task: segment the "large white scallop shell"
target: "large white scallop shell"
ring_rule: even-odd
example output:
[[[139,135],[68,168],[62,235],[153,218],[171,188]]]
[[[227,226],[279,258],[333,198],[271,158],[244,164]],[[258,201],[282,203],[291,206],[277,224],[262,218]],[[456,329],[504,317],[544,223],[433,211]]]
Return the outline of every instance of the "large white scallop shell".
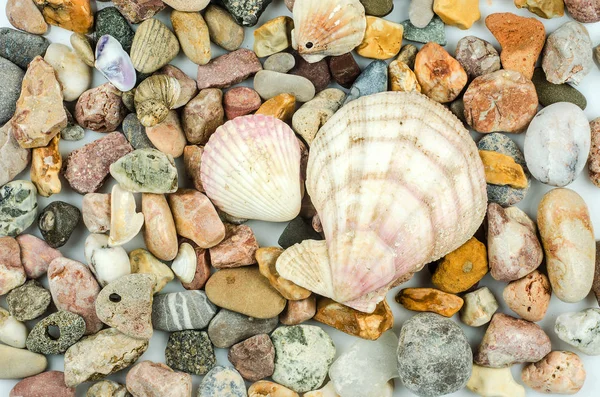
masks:
[[[307,190],[320,217],[327,244],[327,256],[323,255],[323,247],[306,241],[285,251],[278,259],[276,267],[281,276],[303,287],[362,311],[372,312],[394,281],[455,250],[474,234],[480,225],[486,212],[487,197],[484,170],[475,144],[466,129],[447,109],[418,93],[388,92],[360,98],[343,107],[321,129],[311,146],[307,172]]]
[[[301,153],[299,144],[291,128],[279,119],[262,115],[249,115],[231,120],[218,128],[205,146],[201,161],[201,180],[207,195],[218,208],[230,215],[240,218],[279,222],[289,221],[297,216],[300,210],[302,197],[300,175],[300,163]]]
[[[293,14],[295,28],[292,33],[292,45],[305,60],[311,63],[319,61],[327,56],[333,56],[342,55],[351,51],[361,43],[364,37],[366,29],[365,8],[359,0],[301,0],[294,5]]]

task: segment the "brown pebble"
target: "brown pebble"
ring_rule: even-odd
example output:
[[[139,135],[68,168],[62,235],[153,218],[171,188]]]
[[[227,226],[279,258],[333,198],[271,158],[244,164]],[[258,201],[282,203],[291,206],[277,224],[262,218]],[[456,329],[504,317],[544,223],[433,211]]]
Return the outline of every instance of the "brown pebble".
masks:
[[[333,56],[328,59],[328,65],[333,79],[344,88],[350,88],[361,72],[360,68],[353,56],[351,52],[340,56]]]
[[[144,216],[144,222],[145,226],[143,234],[145,243],[149,251],[159,259],[166,261],[174,260],[178,252],[178,247],[177,234],[173,217],[170,208],[164,195],[158,194],[142,193],[142,212]]]
[[[204,287],[211,274],[211,261],[210,254],[208,249],[201,248],[197,246],[194,242],[188,239],[183,238],[180,243],[186,242],[190,244],[194,249],[196,256],[196,269],[193,280],[187,284],[182,282],[182,286],[187,290],[198,290]]]
[[[223,99],[223,103],[225,114],[228,120],[231,120],[237,117],[247,115],[257,110],[261,106],[262,102],[258,93],[253,89],[246,87],[235,87],[226,92]]]
[[[242,342],[232,346],[228,353],[228,358],[235,368],[242,376],[246,380],[254,382],[271,376],[274,371],[275,350],[270,338],[267,334],[260,334],[249,338]]]
[[[178,158],[182,155],[187,142],[177,111],[170,110],[165,120],[154,126],[146,128],[146,134],[149,140],[151,141],[155,148],[164,153],[173,156],[173,158]]]
[[[313,84],[317,93],[327,88],[331,79],[331,73],[327,61],[324,59],[314,63],[309,63],[296,52],[294,50],[293,54],[295,59],[295,66],[288,73],[304,77],[311,81]]]
[[[7,0],[6,7],[6,15],[10,23],[16,28],[32,34],[41,35],[45,34],[47,32],[48,26],[41,13],[32,0]]]
[[[79,125],[84,128],[97,132],[115,132],[124,119],[127,113],[127,109],[121,99],[122,93],[109,83],[106,83],[86,91],[80,96],[77,102],[74,115]]]
[[[589,175],[592,182],[598,187],[600,187],[600,118],[597,118],[590,122],[591,136],[591,148],[589,156],[588,169]]]
[[[287,325],[298,325],[313,318],[316,313],[316,296],[313,294],[306,299],[294,301],[288,301],[285,310],[280,314],[279,319],[282,324]]]
[[[223,94],[221,90],[216,88],[202,89],[200,93],[185,106],[182,117],[183,126],[187,141],[191,144],[206,144],[211,136],[216,130],[220,126],[224,123],[224,111],[222,103]]]
[[[276,261],[283,252],[283,249],[276,247],[264,247],[256,250],[256,260],[258,263],[261,274],[267,278],[272,286],[279,291],[282,296],[291,301],[307,299],[311,294],[311,292],[280,276],[276,269]]]
[[[202,146],[193,145],[189,145],[184,148],[184,154],[183,152],[185,171],[186,174],[192,181],[195,189],[201,192],[204,192],[204,190],[201,179],[201,175],[200,171],[201,167],[201,159],[204,149]]]

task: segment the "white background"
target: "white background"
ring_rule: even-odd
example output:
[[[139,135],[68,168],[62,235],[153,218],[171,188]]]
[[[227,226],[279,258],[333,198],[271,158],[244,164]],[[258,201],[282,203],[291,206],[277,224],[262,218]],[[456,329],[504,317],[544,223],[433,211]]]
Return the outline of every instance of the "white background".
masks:
[[[526,10],[518,10],[510,0],[482,0],[480,5],[482,17],[468,32],[451,27],[446,28],[448,40],[447,50],[453,55],[458,40],[467,35],[474,35],[489,41],[499,50],[500,46],[484,25],[485,16],[495,12],[511,12],[528,17],[537,17]],[[553,350],[573,350],[570,346],[558,339],[553,330],[555,319],[559,314],[599,306],[591,293],[587,299],[576,304],[567,304],[553,297],[550,308],[544,320],[539,323],[552,340]],[[585,171],[569,187],[582,195],[590,209],[592,220],[596,228],[596,237],[600,237],[600,190],[592,184]],[[600,83],[600,71],[595,65],[592,71],[583,81],[579,88],[589,101],[585,113],[590,121],[600,116],[600,99],[596,96]],[[600,386],[600,357],[592,357],[579,353],[584,363],[588,376],[584,387],[578,395],[587,397],[598,396]],[[285,225],[260,222],[249,222],[261,246],[276,245],[279,236]],[[68,243],[59,250],[67,257],[84,262],[83,245],[88,232],[81,222]],[[519,206],[535,219],[538,203],[550,187],[533,180],[529,194]],[[149,350],[139,359],[163,362],[168,333],[156,331],[150,343]],[[64,200],[81,208],[82,196],[72,191],[63,178],[63,192],[48,199],[39,196],[38,202],[40,210],[54,200]],[[415,313],[406,310],[393,300],[398,287],[388,294],[388,301],[394,313],[395,322],[393,330],[398,335],[403,323]],[[319,323],[333,339],[337,348],[337,355],[346,351],[356,339]],[[514,315],[502,300],[502,291],[505,285],[492,279],[489,274],[479,283],[492,289],[500,305],[499,311]],[[77,142],[60,141],[60,149],[64,159],[72,150],[101,137],[103,134],[87,131],[85,140]],[[260,19],[259,25],[277,16],[290,15],[282,0],[274,0]],[[408,18],[408,0],[394,1],[395,9],[386,19],[399,23]],[[486,326],[476,329],[466,326],[455,316],[455,321],[459,322],[469,338],[472,348],[476,348],[484,333]],[[70,32],[52,26],[46,36],[50,41],[69,45]],[[195,79],[197,73],[196,66],[184,56],[183,51],[172,63],[180,68]],[[431,286],[429,273],[425,268],[403,287],[426,287]],[[541,19],[549,34],[571,18],[566,16],[561,18],[549,20]],[[600,42],[600,24],[587,24],[594,46]],[[63,356],[49,356],[49,369],[63,370]],[[13,380],[0,380],[0,396],[6,396],[17,381]],[[127,252],[145,245],[140,235],[125,246]],[[218,365],[228,365],[226,349],[216,349]],[[253,44],[252,28],[246,28],[246,38],[242,47],[251,49]],[[408,396],[412,395],[396,381],[395,396]],[[182,289],[178,281],[173,281],[162,292],[178,291]],[[106,81],[99,73],[95,71],[93,86],[98,86]],[[169,11],[165,10],[157,17],[170,26]],[[124,383],[126,374],[125,369],[110,378]],[[84,396],[87,389],[91,384],[84,384],[77,388],[77,396]],[[520,382],[521,365],[514,365],[513,372],[515,379]],[[10,26],[4,12],[0,12],[0,27]],[[508,134],[522,147],[524,136]],[[451,395],[456,396],[475,395],[465,389]],[[213,57],[220,55],[225,51],[213,45]],[[26,232],[40,236],[35,223]],[[113,182],[109,181],[100,191],[109,193]],[[28,169],[15,179],[30,179]],[[194,396],[201,377],[194,376]],[[363,68],[369,61],[356,56]],[[178,161],[179,175],[184,176],[182,164]],[[182,176],[179,186],[187,186],[188,182]],[[541,396],[527,388],[528,396]],[[101,8],[111,4],[98,2],[96,7]],[[6,307],[5,297],[0,297],[0,305]],[[47,286],[46,278],[41,281]]]

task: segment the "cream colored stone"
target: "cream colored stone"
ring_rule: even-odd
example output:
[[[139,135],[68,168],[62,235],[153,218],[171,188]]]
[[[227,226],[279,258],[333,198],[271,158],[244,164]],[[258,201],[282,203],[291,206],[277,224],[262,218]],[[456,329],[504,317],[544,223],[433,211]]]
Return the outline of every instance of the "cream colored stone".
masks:
[[[61,189],[61,183],[59,176],[62,166],[62,157],[59,148],[60,134],[57,134],[46,147],[33,148],[32,153],[32,161],[30,177],[37,189],[38,194],[44,197],[48,197],[54,194],[60,193]]]
[[[129,253],[130,264],[132,273],[151,274],[156,277],[156,283],[154,289],[154,294],[160,292],[168,283],[174,279],[173,271],[167,265],[160,261],[148,251],[140,248]]]
[[[75,101],[92,85],[92,70],[72,49],[65,45],[56,43],[52,43],[48,48],[43,59],[54,68],[58,80],[62,87],[63,96],[65,101]]]
[[[478,394],[483,397],[525,397],[526,393],[524,387],[517,383],[513,377],[510,368],[487,368],[474,364],[471,377],[466,386],[470,390]]]

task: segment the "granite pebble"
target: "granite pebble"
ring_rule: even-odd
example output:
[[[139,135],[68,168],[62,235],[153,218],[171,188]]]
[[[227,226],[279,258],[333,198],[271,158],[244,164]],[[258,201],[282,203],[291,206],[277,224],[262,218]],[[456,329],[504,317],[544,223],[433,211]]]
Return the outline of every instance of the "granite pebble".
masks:
[[[168,340],[165,351],[165,356],[166,364],[173,369],[188,373],[195,375],[205,375],[216,365],[216,359],[213,347],[208,335],[205,331],[189,330],[184,330],[171,333]]]
[[[27,349],[35,353],[50,354],[62,354],[70,347],[76,343],[84,334],[86,327],[84,319],[77,314],[66,311],[59,311],[48,316],[37,323],[31,330],[27,339]],[[52,335],[49,330],[51,326],[58,328],[58,337]]]

